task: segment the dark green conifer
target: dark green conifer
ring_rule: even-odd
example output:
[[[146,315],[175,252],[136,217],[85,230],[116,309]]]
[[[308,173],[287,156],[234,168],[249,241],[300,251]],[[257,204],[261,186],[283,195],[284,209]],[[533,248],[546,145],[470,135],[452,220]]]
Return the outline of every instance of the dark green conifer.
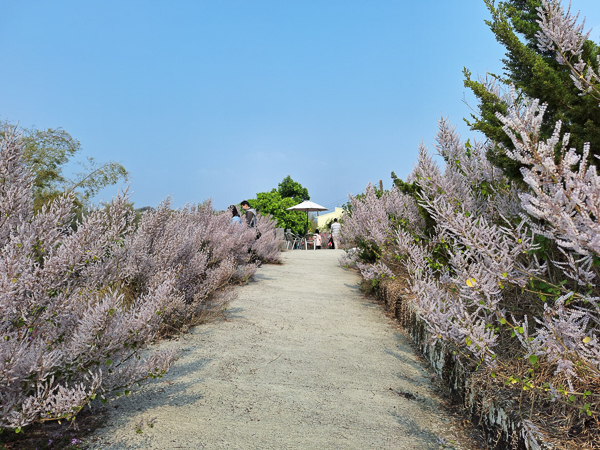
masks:
[[[553,52],[544,52],[539,50],[536,34],[540,29],[537,8],[541,6],[541,0],[509,0],[497,3],[493,0],[484,0],[491,14],[491,20],[486,21],[496,38],[506,49],[506,58],[502,59],[505,72],[501,75],[489,75],[495,82],[507,88],[513,83],[521,97],[535,98],[548,104],[541,136],[544,140],[550,136],[557,121],[562,120],[562,131],[571,134],[569,146],[581,150],[585,142],[591,142],[590,164],[598,161],[592,155],[600,155],[600,110],[597,99],[590,95],[582,96],[571,80],[569,68],[558,63]],[[473,114],[470,119],[465,119],[471,129],[481,131],[491,142],[487,156],[492,163],[501,168],[513,179],[520,179],[520,163],[508,158],[498,143],[512,149],[512,143],[503,131],[500,121],[495,116],[496,112],[505,113],[507,108],[499,96],[489,91],[481,80],[474,80],[469,70],[464,68],[465,86],[471,89],[479,101],[478,115]],[[595,61],[599,51],[598,45],[590,40],[584,43],[583,59],[590,64]]]

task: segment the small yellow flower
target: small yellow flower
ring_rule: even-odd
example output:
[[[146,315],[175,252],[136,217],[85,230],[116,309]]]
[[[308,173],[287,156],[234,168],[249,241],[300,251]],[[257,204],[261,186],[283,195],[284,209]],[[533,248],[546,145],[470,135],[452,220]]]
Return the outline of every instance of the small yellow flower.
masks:
[[[467,279],[466,282],[467,286],[473,288],[476,282],[477,281],[473,278],[469,278],[471,279]]]

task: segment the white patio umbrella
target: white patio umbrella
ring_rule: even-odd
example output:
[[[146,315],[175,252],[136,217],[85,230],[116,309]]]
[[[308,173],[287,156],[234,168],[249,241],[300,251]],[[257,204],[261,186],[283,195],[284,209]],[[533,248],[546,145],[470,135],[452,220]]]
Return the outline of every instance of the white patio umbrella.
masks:
[[[308,228],[308,213],[310,212],[327,211],[328,209],[320,205],[308,200],[301,203],[291,207],[287,208],[287,210],[291,210],[304,211],[307,213],[307,230]]]

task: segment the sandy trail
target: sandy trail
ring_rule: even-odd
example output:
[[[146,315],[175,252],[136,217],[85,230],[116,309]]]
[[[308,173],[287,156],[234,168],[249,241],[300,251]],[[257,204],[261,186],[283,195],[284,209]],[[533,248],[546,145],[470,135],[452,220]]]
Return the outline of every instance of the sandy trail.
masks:
[[[146,384],[128,397],[110,403],[107,424],[92,436],[91,448],[114,449],[422,449],[439,449],[438,436],[450,439],[455,421],[443,409],[431,386],[429,373],[415,355],[406,338],[397,332],[378,306],[364,299],[357,286],[359,278],[355,273],[342,269],[336,261],[342,252],[334,250],[307,251],[298,250],[283,253],[283,264],[262,266],[248,285],[238,288],[238,296],[226,314],[227,320],[198,327],[181,339],[182,357],[164,378]]]

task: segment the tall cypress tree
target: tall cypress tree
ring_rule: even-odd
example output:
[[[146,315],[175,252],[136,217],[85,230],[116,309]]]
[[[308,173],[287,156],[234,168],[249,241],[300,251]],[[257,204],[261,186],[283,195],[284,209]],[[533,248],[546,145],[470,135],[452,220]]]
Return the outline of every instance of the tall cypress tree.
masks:
[[[590,96],[582,96],[571,80],[568,67],[559,65],[556,60],[554,52],[544,52],[539,50],[536,34],[540,29],[537,8],[541,6],[541,0],[509,0],[495,4],[495,0],[484,0],[491,14],[491,20],[486,21],[496,38],[506,49],[506,58],[502,59],[504,70],[503,75],[490,75],[498,83],[506,87],[513,83],[518,93],[527,97],[539,99],[548,104],[541,136],[545,139],[551,135],[557,121],[562,120],[562,131],[570,133],[571,137],[569,146],[581,150],[585,142],[591,142],[591,153],[600,155],[600,110],[597,99]],[[464,68],[465,86],[471,89],[479,101],[479,115],[472,114],[470,119],[465,119],[471,129],[480,131],[494,144],[489,147],[487,156],[492,163],[501,168],[514,179],[521,179],[519,163],[507,157],[498,143],[508,148],[512,148],[512,143],[502,130],[502,125],[496,117],[496,112],[506,113],[506,106],[496,94],[490,93],[483,82],[472,79],[470,70]],[[584,45],[582,57],[588,63],[595,61],[599,51],[599,46],[588,39]],[[598,161],[590,155],[590,164]]]

